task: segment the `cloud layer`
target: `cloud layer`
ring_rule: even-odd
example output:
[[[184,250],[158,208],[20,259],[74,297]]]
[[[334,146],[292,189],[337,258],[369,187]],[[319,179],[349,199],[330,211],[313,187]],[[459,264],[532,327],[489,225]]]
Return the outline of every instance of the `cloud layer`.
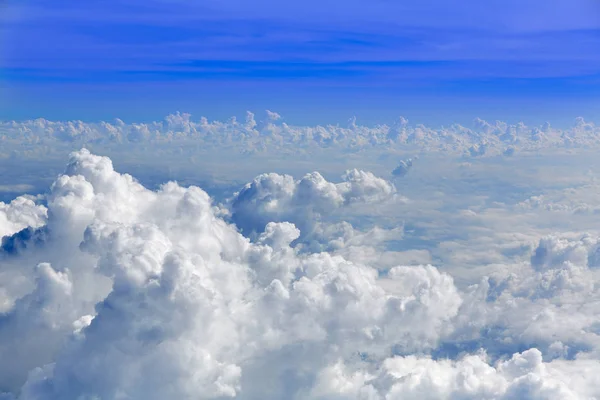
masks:
[[[137,146],[172,143],[193,145],[196,150],[203,151],[213,148],[234,150],[240,153],[257,153],[269,151],[290,152],[332,148],[352,152],[373,148],[390,150],[415,149],[448,152],[473,157],[493,155],[512,155],[516,152],[529,152],[547,148],[585,148],[600,146],[600,128],[593,123],[577,117],[573,127],[566,129],[555,129],[547,123],[541,126],[527,126],[523,123],[513,124],[497,121],[492,123],[479,119],[474,120],[470,127],[455,124],[448,127],[434,128],[419,124],[411,126],[404,117],[389,125],[365,126],[357,124],[356,119],[351,119],[346,126],[335,125],[317,126],[296,126],[285,123],[277,113],[267,111],[265,117],[257,121],[254,113],[248,112],[244,122],[233,118],[226,122],[210,121],[203,117],[198,121],[191,120],[191,114],[179,113],[170,115],[160,122],[127,124],[118,119],[113,122],[87,123],[80,121],[63,122],[40,119],[29,121],[10,121],[0,123],[0,141],[5,149],[5,157],[11,156],[9,149],[24,155],[22,148],[27,145],[40,147],[61,144],[71,147],[87,145],[104,146]]]
[[[286,175],[264,174],[245,186],[227,205],[215,205],[204,190],[170,182],[151,192],[131,176],[115,172],[111,160],[83,150],[73,153],[63,174],[56,179],[42,203],[24,197],[0,206],[1,251],[0,386],[7,399],[31,400],[58,399],[279,399],[586,399],[600,396],[600,329],[597,324],[599,239],[593,235],[541,237],[528,262],[499,267],[476,284],[459,288],[451,275],[431,265],[396,265],[380,271],[365,257],[344,257],[341,250],[326,252],[303,246],[303,229],[321,229],[314,240],[350,252],[364,250],[363,244],[384,240],[385,234],[366,234],[335,218],[335,210],[360,204],[369,208],[401,199],[394,185],[365,171],[350,170],[340,183],[333,183],[314,172],[297,181]]]

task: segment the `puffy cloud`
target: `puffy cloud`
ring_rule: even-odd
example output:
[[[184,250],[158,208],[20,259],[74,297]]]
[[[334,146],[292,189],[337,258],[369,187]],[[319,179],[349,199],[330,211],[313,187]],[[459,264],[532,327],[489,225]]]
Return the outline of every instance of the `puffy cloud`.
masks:
[[[63,272],[57,271],[49,264],[41,263],[34,269],[35,288],[32,292],[17,300],[9,311],[0,317],[0,356],[4,362],[0,363],[0,388],[15,390],[20,389],[18,382],[24,381],[30,369],[52,362],[56,350],[67,335],[71,333],[73,323],[77,320],[78,316],[73,306],[73,284],[68,269]]]
[[[12,201],[8,204],[0,202],[0,238],[11,235],[28,227],[37,228],[44,224],[47,216],[47,211],[45,207],[36,203],[33,199],[26,196],[20,196]]]
[[[600,200],[599,196],[600,188],[596,182],[592,182],[587,184],[549,192],[532,196],[517,204],[518,208],[525,210],[534,210],[549,211],[555,213],[578,214],[598,214],[600,211],[598,204]]]
[[[409,157],[409,159],[401,161],[397,167],[392,171],[392,176],[397,177],[403,177],[408,174],[413,165],[413,161]]]
[[[296,181],[292,176],[272,173],[260,175],[247,185],[231,199],[231,219],[247,235],[257,232],[262,232],[268,223],[285,221],[294,223],[300,230],[304,237],[321,235],[329,229],[318,224],[322,218],[342,208],[349,208],[375,204],[400,199],[393,184],[368,172],[352,169],[344,174],[342,183],[333,183],[328,181],[318,172],[311,173]]]
[[[403,310],[415,302],[406,287],[393,297],[377,284],[377,271],[325,253],[300,256],[289,245],[300,233],[291,223],[269,223],[253,245],[217,215],[208,195],[197,187],[183,188],[171,182],[152,193],[129,176],[116,173],[109,159],[81,151],[73,154],[64,174],[57,179],[47,196],[48,214],[46,242],[40,247],[25,247],[23,252],[13,255],[22,262],[46,257],[63,261],[59,271],[46,264],[40,264],[38,278],[32,279],[33,291],[16,300],[7,315],[4,331],[12,339],[29,338],[18,345],[7,343],[5,354],[22,354],[41,345],[46,350],[11,374],[4,375],[5,389],[12,390],[31,371],[20,398],[29,399],[85,397],[114,398],[124,395],[149,398],[215,398],[242,394],[243,371],[252,371],[254,364],[289,356],[288,369],[322,363],[316,356],[341,343],[346,343],[326,358],[351,355],[356,347],[369,347],[375,334],[386,338],[373,351],[393,346],[394,317],[402,319],[424,313],[421,320],[430,320],[428,308],[410,313]],[[385,198],[394,194],[393,187],[368,173],[350,171],[339,185],[329,183],[316,173],[297,183],[291,180],[298,197],[285,200],[305,206],[312,202],[317,210]],[[440,335],[425,328],[419,335],[428,338],[428,343],[413,338],[411,346],[430,349]],[[288,390],[275,365],[270,371],[283,392]],[[103,287],[92,294],[85,289],[91,278]],[[432,318],[434,325],[447,323],[447,314]],[[296,348],[301,345],[313,350],[308,355]]]
[[[333,398],[352,399],[525,399],[580,399],[595,395],[597,380],[589,376],[598,372],[598,364],[588,361],[576,362],[556,361],[548,363],[543,363],[541,353],[534,348],[514,355],[509,359],[491,366],[485,354],[480,354],[465,356],[456,361],[448,360],[437,360],[413,356],[388,358],[383,364],[381,369],[370,374],[360,370],[356,371],[339,362],[324,369],[311,395],[319,399]]]
[[[587,236],[577,239],[568,239],[552,236],[541,239],[531,258],[531,263],[517,265],[504,271],[498,270],[478,284],[470,287],[464,292],[462,306],[454,325],[455,331],[446,351],[450,352],[473,348],[484,348],[492,355],[497,357],[508,352],[515,352],[524,347],[536,347],[544,352],[544,356],[550,359],[564,357],[570,358],[589,352],[596,354],[600,341],[599,331],[593,315],[598,296],[595,289],[600,276],[595,268],[598,239]]]
[[[267,174],[257,177],[231,200],[230,223],[204,190],[168,182],[152,192],[129,175],[116,173],[110,159],[82,150],[72,154],[64,174],[58,177],[46,196],[47,209],[33,203],[21,207],[23,215],[12,219],[8,240],[22,240],[20,251],[0,253],[0,288],[8,298],[0,320],[0,385],[7,399],[209,399],[238,398],[345,399],[406,399],[415,398],[480,399],[575,399],[599,397],[597,306],[597,239],[592,235],[576,238],[542,238],[530,261],[496,270],[479,283],[460,289],[450,274],[430,265],[393,264],[393,251],[384,271],[374,268],[367,257],[352,256],[354,250],[371,247],[400,232],[375,227],[362,233],[346,222],[322,220],[341,209],[376,206],[398,197],[393,185],[364,171],[350,170],[339,183],[329,182],[316,172],[297,180],[285,175]],[[329,253],[296,244],[308,227],[338,241],[328,242]],[[251,240],[238,231],[256,230]],[[30,237],[14,231],[29,227]],[[172,124],[186,123],[183,116]]]
[[[22,154],[24,146],[36,145],[25,151],[30,157],[40,152],[50,152],[61,144],[71,148],[84,145],[111,148],[134,147],[159,144],[164,149],[166,143],[187,144],[196,150],[199,146],[205,151],[232,147],[239,153],[250,153],[274,151],[289,153],[292,147],[295,153],[310,150],[332,148],[354,152],[370,148],[390,149],[419,148],[425,151],[438,151],[479,157],[504,154],[510,155],[515,151],[536,151],[543,148],[588,148],[600,145],[600,127],[577,117],[573,126],[566,129],[555,129],[547,123],[540,126],[527,127],[524,123],[510,124],[499,121],[492,123],[477,118],[470,128],[457,124],[439,128],[429,127],[420,124],[412,126],[402,117],[390,125],[363,126],[353,117],[346,126],[334,125],[301,126],[286,124],[278,113],[267,110],[264,117],[257,120],[255,114],[247,112],[245,121],[241,123],[235,118],[225,121],[209,121],[203,117],[194,121],[190,114],[178,112],[167,116],[163,121],[144,123],[125,123],[118,119],[112,122],[89,123],[81,121],[50,121],[43,119],[0,122],[0,141],[5,149],[10,149]],[[182,151],[181,146],[177,146],[177,151]]]

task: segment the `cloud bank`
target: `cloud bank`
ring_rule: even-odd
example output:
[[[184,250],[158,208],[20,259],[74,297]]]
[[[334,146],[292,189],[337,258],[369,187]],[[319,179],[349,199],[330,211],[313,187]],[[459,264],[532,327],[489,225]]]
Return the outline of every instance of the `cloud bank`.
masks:
[[[243,122],[233,118],[225,122],[217,121],[209,122],[204,116],[197,121],[192,120],[191,115],[179,112],[167,116],[163,121],[147,123],[126,123],[118,119],[113,122],[88,123],[80,121],[50,121],[43,119],[0,122],[0,141],[5,149],[4,157],[10,157],[12,153],[25,155],[35,149],[23,150],[23,146],[50,147],[61,144],[71,147],[92,146],[138,146],[173,143],[194,145],[196,150],[221,149],[231,149],[241,153],[258,153],[270,151],[288,152],[293,148],[293,152],[332,148],[352,152],[373,148],[390,150],[413,149],[460,154],[470,157],[497,155],[512,155],[516,152],[529,152],[547,148],[587,148],[600,146],[600,127],[581,118],[577,118],[573,126],[567,129],[554,129],[548,122],[540,126],[528,126],[522,123],[510,124],[501,121],[489,122],[476,118],[469,127],[458,124],[439,128],[427,127],[421,124],[412,125],[404,118],[400,118],[391,125],[364,126],[357,123],[355,117],[345,126],[336,125],[316,126],[296,126],[287,124],[278,113],[267,111],[264,118],[258,120],[253,113],[248,112]]]
[[[319,226],[322,234],[312,239],[327,242],[338,239],[338,248],[360,251],[360,231],[333,218],[337,209],[360,204],[365,209],[399,199],[394,185],[365,171],[351,170],[336,184],[314,172],[297,181],[286,175],[264,174],[242,188],[227,205],[216,205],[201,188],[169,182],[152,192],[129,175],[115,172],[111,160],[83,150],[72,153],[65,171],[55,181],[43,200],[22,197],[0,207],[1,250],[0,387],[5,399],[282,399],[588,399],[600,396],[600,329],[597,323],[600,239],[592,235],[541,237],[528,262],[499,267],[476,284],[460,288],[451,275],[431,265],[394,265],[384,271],[335,251],[322,251],[303,246],[303,230]]]

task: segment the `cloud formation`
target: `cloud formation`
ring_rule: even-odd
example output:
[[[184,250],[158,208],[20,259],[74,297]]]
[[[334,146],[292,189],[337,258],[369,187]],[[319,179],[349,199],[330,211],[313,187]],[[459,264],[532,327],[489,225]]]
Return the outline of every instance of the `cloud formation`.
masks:
[[[397,264],[384,271],[333,252],[313,251],[294,244],[319,216],[358,203],[374,206],[397,195],[393,185],[365,171],[350,170],[340,183],[329,182],[316,172],[296,181],[287,175],[262,174],[238,193],[224,211],[200,187],[183,187],[172,181],[152,192],[129,175],[116,172],[110,159],[82,150],[72,154],[64,173],[58,177],[46,196],[45,206],[23,197],[3,208],[19,216],[0,219],[0,230],[6,234],[0,254],[0,292],[5,303],[0,323],[0,387],[7,399],[224,399],[412,399],[578,399],[600,397],[597,309],[598,238],[549,236],[540,240],[529,262],[501,267],[475,285],[459,289],[451,275],[431,265],[408,266]],[[321,229],[338,231],[344,222],[326,221]],[[351,231],[359,243],[368,243],[370,234]],[[5,245],[18,239],[23,243],[15,252]],[[352,241],[341,240],[338,248],[348,248]]]
[[[392,171],[392,176],[399,178],[403,177],[408,174],[413,165],[413,160],[409,158],[410,159],[400,161],[400,162],[396,168]]]
[[[11,235],[28,227],[37,228],[43,225],[47,216],[47,212],[45,207],[36,204],[34,200],[26,196],[22,196],[15,199],[7,204],[0,201],[0,238],[6,236]]]
[[[280,175],[273,173],[260,175],[231,198],[232,221],[247,235],[256,232],[261,232],[269,222],[280,222],[285,221],[294,223],[304,236],[319,235],[315,230],[324,229],[319,223],[323,216],[329,215],[341,208],[347,208],[358,205],[371,205],[403,199],[397,193],[393,184],[368,172],[353,169],[345,172],[340,183],[328,182],[318,171],[308,174],[298,181],[288,175]]]
[[[351,152],[372,148],[389,149],[416,149],[465,155],[471,157],[509,155],[519,152],[528,152],[548,148],[583,148],[600,146],[600,127],[579,117],[570,129],[554,129],[548,122],[540,126],[528,126],[522,123],[510,124],[499,121],[491,123],[478,118],[468,127],[457,124],[439,128],[427,127],[421,124],[411,125],[404,117],[390,125],[363,126],[357,123],[354,117],[346,127],[338,125],[296,126],[287,124],[279,114],[268,110],[263,118],[258,120],[253,113],[247,112],[244,122],[233,118],[226,122],[216,121],[209,122],[204,116],[195,122],[189,114],[179,112],[167,116],[163,121],[147,123],[126,123],[118,119],[113,122],[88,123],[80,121],[50,121],[43,119],[24,121],[9,121],[0,123],[0,141],[5,149],[6,157],[10,156],[9,149],[23,155],[22,145],[61,145],[78,148],[85,145],[106,146],[135,146],[172,143],[187,143],[205,151],[212,148],[232,148],[241,153],[257,153],[269,151],[287,152],[289,148],[299,151],[334,148]]]

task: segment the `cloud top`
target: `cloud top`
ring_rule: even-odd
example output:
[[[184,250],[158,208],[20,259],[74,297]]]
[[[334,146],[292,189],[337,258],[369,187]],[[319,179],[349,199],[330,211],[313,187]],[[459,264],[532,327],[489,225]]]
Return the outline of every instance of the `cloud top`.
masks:
[[[0,385],[7,399],[208,399],[238,398],[243,399],[438,399],[579,399],[600,396],[597,309],[597,238],[589,235],[576,239],[553,236],[541,239],[529,262],[496,272],[472,286],[459,289],[451,275],[431,265],[398,265],[383,271],[333,252],[313,251],[296,244],[307,227],[338,230],[341,222],[326,220],[322,216],[358,204],[373,206],[397,197],[394,185],[368,172],[350,169],[337,184],[314,172],[297,181],[287,175],[263,174],[244,187],[231,201],[229,215],[216,206],[204,190],[169,182],[152,192],[129,175],[116,172],[110,159],[82,150],[72,154],[64,173],[57,178],[46,197],[46,206],[21,198],[3,208],[19,216],[0,219],[6,242],[20,233],[19,228],[44,233],[42,240],[15,253],[1,252],[1,291],[5,305],[0,324]]]
[[[410,125],[404,117],[392,125],[362,126],[354,119],[345,127],[338,125],[297,126],[287,124],[279,114],[267,110],[265,117],[257,121],[254,113],[248,112],[243,123],[234,118],[226,122],[216,121],[209,122],[204,116],[198,121],[192,120],[191,115],[179,112],[168,116],[162,121],[147,123],[125,123],[119,119],[112,122],[87,123],[80,121],[49,121],[44,119],[0,122],[0,141],[5,148],[18,151],[17,147],[24,145],[62,145],[73,147],[88,145],[105,146],[134,146],[171,143],[192,143],[205,150],[214,148],[223,149],[233,148],[242,153],[252,153],[270,151],[285,151],[290,148],[300,151],[334,148],[353,152],[368,148],[393,149],[415,148],[430,151],[448,152],[473,157],[493,155],[510,155],[520,151],[534,151],[545,148],[576,148],[600,146],[600,128],[582,118],[577,118],[573,126],[566,129],[554,129],[547,123],[541,126],[527,126],[523,123],[509,124],[499,121],[491,123],[477,118],[470,127],[455,124],[448,127],[435,128],[422,125]]]

